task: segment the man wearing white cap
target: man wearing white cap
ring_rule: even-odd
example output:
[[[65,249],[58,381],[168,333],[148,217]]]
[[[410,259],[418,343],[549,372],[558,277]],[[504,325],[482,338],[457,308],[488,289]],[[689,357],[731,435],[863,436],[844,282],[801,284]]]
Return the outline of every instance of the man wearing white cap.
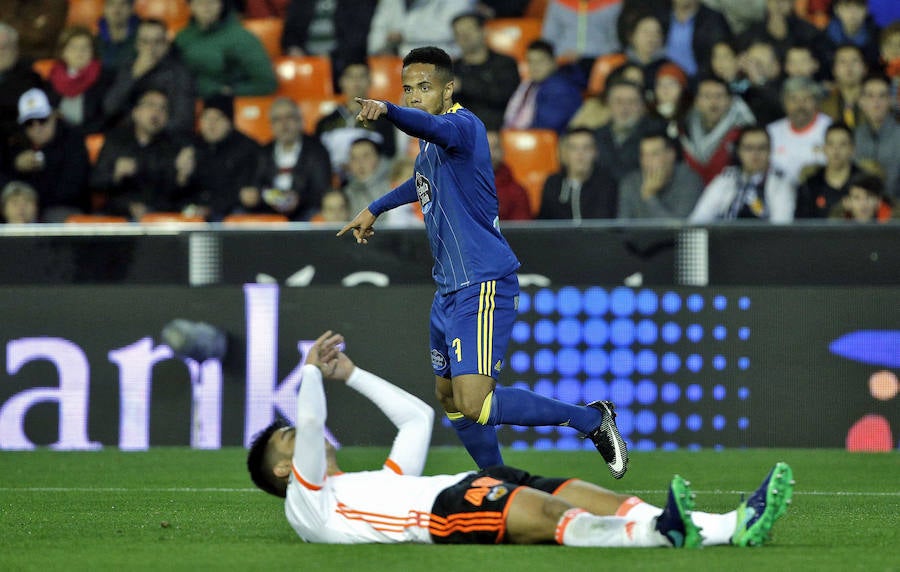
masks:
[[[69,125],[59,118],[51,105],[45,92],[37,88],[32,88],[23,93],[18,101],[18,121],[20,132],[10,146],[11,171],[14,178],[27,182],[37,190],[43,211],[41,218],[48,222],[62,222],[68,215],[84,211],[88,205],[87,188],[90,166],[83,135],[77,128]]]

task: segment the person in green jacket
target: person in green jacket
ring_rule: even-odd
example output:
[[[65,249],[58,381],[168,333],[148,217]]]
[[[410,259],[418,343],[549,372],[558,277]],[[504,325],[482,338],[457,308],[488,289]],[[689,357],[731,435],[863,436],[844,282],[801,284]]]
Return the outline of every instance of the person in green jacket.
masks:
[[[175,42],[185,63],[194,75],[199,97],[206,98],[214,95],[247,96],[269,95],[275,92],[277,84],[272,62],[261,43],[254,35],[242,26],[237,16],[224,7],[222,0],[190,0],[191,18],[190,24],[176,35]]]

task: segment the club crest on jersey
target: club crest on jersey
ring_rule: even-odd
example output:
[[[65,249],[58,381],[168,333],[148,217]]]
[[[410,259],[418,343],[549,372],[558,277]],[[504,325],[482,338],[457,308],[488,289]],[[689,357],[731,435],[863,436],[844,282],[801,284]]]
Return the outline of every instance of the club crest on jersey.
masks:
[[[431,349],[431,358],[433,369],[442,369],[446,367],[447,359],[441,352],[436,349]]]
[[[418,198],[423,214],[427,214],[429,212],[432,205],[432,194],[431,183],[425,176],[418,172],[416,172],[416,177],[415,181]]]

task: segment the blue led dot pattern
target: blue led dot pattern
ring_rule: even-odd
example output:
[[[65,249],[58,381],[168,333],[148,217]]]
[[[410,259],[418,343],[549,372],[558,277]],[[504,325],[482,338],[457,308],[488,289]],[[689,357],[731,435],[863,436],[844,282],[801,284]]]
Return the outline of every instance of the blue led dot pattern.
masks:
[[[598,349],[590,349],[584,352],[584,361],[585,373],[590,376],[596,376],[605,374],[609,368],[609,356],[604,350]]]
[[[656,313],[659,306],[659,302],[656,293],[650,290],[642,290],[637,294],[636,304],[638,312],[643,315],[652,315]]]
[[[661,397],[664,403],[675,403],[680,399],[681,393],[680,387],[675,382],[666,382],[661,389]]]
[[[658,328],[655,322],[648,319],[644,319],[637,324],[636,333],[637,342],[643,345],[650,345],[656,343],[658,336]]]
[[[632,289],[624,287],[617,287],[612,291],[610,301],[610,310],[613,315],[621,317],[629,316],[633,314],[635,310],[635,296]]]
[[[645,349],[638,352],[636,363],[637,372],[643,375],[649,375],[653,373],[657,370],[658,361],[656,353],[649,349]]]
[[[558,381],[555,397],[560,400],[567,403],[577,403],[581,401],[582,395],[582,383],[576,378],[568,378]]]
[[[634,386],[630,379],[616,379],[611,382],[609,391],[610,395],[610,400],[617,406],[617,424],[621,423],[620,419],[622,411],[620,409],[631,405],[634,400]]]
[[[696,313],[702,311],[704,307],[704,301],[702,296],[698,294],[693,294],[687,297],[687,307],[690,312]]]
[[[549,426],[536,426],[532,428],[537,434],[542,435],[547,435],[551,434],[555,432],[555,427]]]
[[[612,322],[610,329],[610,340],[613,345],[618,346],[628,346],[634,343],[635,335],[635,329],[634,322],[629,319],[617,319]]]
[[[617,414],[616,423],[622,435],[626,437],[630,435],[634,432],[634,416],[631,410],[623,407],[621,409],[617,407],[616,410]]]
[[[582,369],[582,362],[581,358],[582,354],[577,349],[571,348],[564,348],[557,353],[557,368],[559,373],[565,376],[576,376]]]
[[[573,437],[564,437],[557,440],[556,449],[567,451],[573,451],[580,450],[582,444],[580,439]]]
[[[530,294],[526,292],[520,292],[518,299],[518,312],[521,314],[528,313],[531,309],[531,304],[532,298]]]
[[[516,343],[523,344],[527,342],[531,336],[531,328],[528,323],[521,321],[517,321],[512,328],[511,337]]]
[[[668,412],[661,415],[660,423],[662,430],[667,433],[673,433],[679,429],[681,425],[681,419],[675,412]]]
[[[741,400],[745,400],[749,398],[750,393],[749,388],[745,387],[740,387],[738,390],[738,398]]]
[[[539,379],[534,385],[533,392],[548,398],[553,398],[555,394],[555,385],[553,381],[548,379]]]
[[[738,307],[742,310],[747,310],[750,308],[751,302],[749,298],[745,296],[739,298],[738,303]]]
[[[545,375],[550,374],[556,369],[556,364],[555,353],[549,349],[541,349],[534,353],[533,367],[538,374]]]
[[[516,440],[509,446],[513,450],[526,450],[530,448],[529,444],[525,441],[520,440]]]
[[[726,339],[727,335],[727,329],[722,325],[716,325],[713,330],[713,337],[718,341],[722,341]]]
[[[582,401],[586,403],[598,400],[604,400],[609,399],[608,383],[603,379],[589,378],[584,384]]]
[[[657,427],[657,419],[656,414],[648,410],[640,410],[635,416],[634,422],[635,430],[639,433],[647,435],[656,431]]]
[[[556,309],[556,297],[553,291],[549,289],[541,289],[534,295],[534,309],[538,314],[545,315],[553,313]]]
[[[568,317],[575,316],[581,312],[583,307],[582,296],[580,289],[571,286],[561,288],[558,293],[558,311],[560,315]]]
[[[722,295],[718,295],[714,297],[713,304],[715,310],[720,311],[724,311],[727,306],[727,298]]]
[[[530,358],[527,352],[521,351],[517,351],[512,354],[510,358],[510,365],[513,371],[517,373],[524,373],[530,369]]]
[[[534,327],[534,338],[537,343],[543,345],[547,345],[554,342],[556,334],[556,328],[553,321],[546,319],[542,319],[537,322]]]
[[[530,385],[527,382],[519,380],[518,381],[513,382],[512,387],[519,389],[526,390],[530,391],[531,389]]]
[[[747,370],[750,366],[750,361],[748,357],[741,357],[738,361],[738,365],[739,369],[743,370]]]
[[[638,451],[652,451],[656,449],[656,443],[649,439],[640,439],[632,445],[632,449]]]
[[[604,289],[597,287],[591,287],[585,292],[583,300],[584,310],[587,315],[592,317],[601,316],[607,312],[609,307],[609,297]]]
[[[741,327],[738,331],[738,336],[740,340],[745,341],[749,339],[750,335],[750,329],[746,327]]]
[[[554,440],[547,438],[541,438],[534,441],[533,448],[537,450],[552,450],[554,447]]]
[[[712,426],[715,431],[721,431],[725,428],[726,422],[725,417],[721,415],[715,415],[712,420]]]
[[[725,357],[721,355],[716,355],[713,359],[713,365],[714,369],[720,371],[725,369],[727,365],[727,361]]]
[[[671,322],[666,322],[662,328],[662,337],[663,341],[669,344],[673,344],[679,341],[681,337],[681,328],[678,324]]]
[[[677,372],[681,366],[681,360],[679,356],[672,352],[668,352],[663,355],[661,366],[664,373],[671,374]]]
[[[701,430],[703,426],[702,417],[698,414],[692,414],[687,417],[685,424],[688,430],[693,432],[697,432]]]
[[[557,324],[557,338],[561,346],[575,346],[582,342],[582,326],[579,320],[572,318],[564,318]]]
[[[702,450],[701,444],[697,443],[690,443],[685,447],[690,451],[698,451]]]
[[[635,389],[635,399],[639,404],[648,405],[655,403],[658,397],[658,392],[656,384],[650,380],[644,379],[638,383]]]
[[[702,326],[698,324],[692,324],[687,327],[686,333],[688,338],[691,342],[697,343],[701,341],[704,334]]]
[[[668,442],[664,442],[661,446],[662,451],[674,451],[678,449],[678,445],[675,443],[670,441],[666,441]]]
[[[741,430],[745,430],[750,427],[749,426],[749,419],[746,417],[740,417],[737,424],[739,429]]]
[[[718,384],[713,387],[713,398],[718,401],[724,400],[726,396],[727,392],[725,386]]]
[[[662,298],[662,307],[664,312],[670,314],[674,314],[680,311],[682,303],[680,296],[673,292],[666,292]]]
[[[686,362],[687,368],[691,371],[695,373],[701,370],[703,366],[703,358],[698,354],[692,354],[688,356]]]
[[[605,320],[597,319],[590,319],[585,322],[584,329],[584,340],[587,345],[592,346],[600,346],[606,343],[609,338],[609,328]]]
[[[689,401],[695,402],[701,400],[703,396],[703,388],[698,384],[691,384],[686,388],[685,395]]]
[[[632,374],[634,370],[634,356],[632,351],[628,349],[614,349],[610,354],[610,372],[616,376],[628,376]]]

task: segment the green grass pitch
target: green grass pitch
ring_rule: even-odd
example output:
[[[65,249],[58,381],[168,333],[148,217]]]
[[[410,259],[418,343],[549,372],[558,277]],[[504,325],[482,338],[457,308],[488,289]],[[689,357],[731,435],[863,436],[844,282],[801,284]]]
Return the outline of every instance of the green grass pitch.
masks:
[[[741,491],[753,491],[775,461],[784,460],[792,464],[797,482],[793,504],[786,517],[775,526],[772,544],[759,548],[710,547],[695,551],[663,549],[577,549],[549,546],[312,545],[301,542],[286,523],[280,501],[253,489],[244,468],[244,451],[236,447],[212,452],[164,447],[146,452],[0,452],[0,570],[338,570],[351,572],[443,570],[514,571],[721,570],[811,570],[900,571],[900,454],[853,454],[836,450],[747,450],[633,453],[629,473],[620,481],[612,481],[599,455],[586,452],[506,452],[506,462],[540,474],[582,477],[621,492],[634,492],[651,503],[663,504],[668,479],[676,472],[691,480],[699,510],[722,512],[735,508]],[[433,449],[425,472],[456,472],[472,466],[461,447]],[[344,470],[357,470],[379,466],[387,450],[380,448],[346,448],[338,455]]]

